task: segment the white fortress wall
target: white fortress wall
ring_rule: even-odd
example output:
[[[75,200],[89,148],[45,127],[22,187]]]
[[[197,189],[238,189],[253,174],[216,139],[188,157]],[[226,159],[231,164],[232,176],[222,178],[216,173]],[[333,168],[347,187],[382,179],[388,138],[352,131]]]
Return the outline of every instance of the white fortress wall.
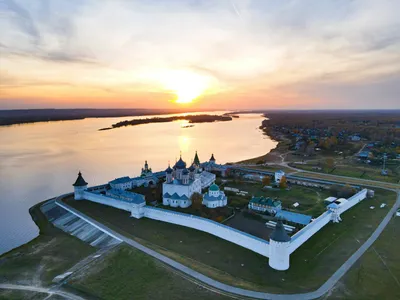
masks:
[[[368,189],[364,189],[362,190],[348,199],[348,201],[339,207],[339,213],[342,213],[349,209],[366,198],[367,198]]]
[[[289,253],[292,253],[305,242],[323,227],[328,223],[330,222],[331,218],[331,212],[327,211],[321,215],[294,235],[292,236],[289,248]]]
[[[227,226],[207,219],[187,214],[180,213],[146,206],[144,209],[144,216],[151,219],[162,221],[174,224],[188,227],[203,231],[226,240],[236,244],[269,258],[269,242],[259,238]]]
[[[289,253],[293,252],[323,227],[331,220],[332,212],[328,211],[319,216],[319,217],[312,222],[294,235],[292,237],[289,249]],[[359,192],[348,199],[349,200],[339,207],[339,214],[344,212],[363,200],[367,197],[367,189],[364,189]]]
[[[110,206],[127,211],[131,212],[132,208],[132,204],[122,201],[111,198],[101,194],[92,193],[85,190],[84,195],[84,199],[94,202]]]

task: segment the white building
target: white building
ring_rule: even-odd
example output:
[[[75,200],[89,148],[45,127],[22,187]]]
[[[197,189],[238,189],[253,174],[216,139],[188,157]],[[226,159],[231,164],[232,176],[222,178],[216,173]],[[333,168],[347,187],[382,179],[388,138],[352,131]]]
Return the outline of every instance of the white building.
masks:
[[[99,189],[94,188],[88,189],[86,181],[83,178],[81,173],[79,171],[78,177],[75,183],[73,184],[74,188],[74,200],[86,200],[98,203],[131,212],[131,216],[136,218],[140,218],[144,216],[144,209],[146,204],[145,197],[142,195],[135,193],[117,189],[108,189],[104,186],[103,188]]]
[[[201,193],[201,182],[200,177],[194,164],[192,164],[187,170],[186,164],[180,156],[179,160],[174,166],[172,170],[169,165],[166,171],[166,180],[163,184],[162,192],[163,194],[163,205],[168,205],[174,207],[180,207],[184,208],[189,207],[192,203],[190,199],[194,193]]]
[[[151,168],[150,169],[146,160],[145,163],[144,168],[142,168],[141,175],[140,177],[131,178],[128,176],[117,178],[109,182],[109,186],[110,185],[112,189],[122,190],[126,190],[130,189],[144,185],[144,186],[153,185],[157,183],[158,182],[158,178],[153,174]]]
[[[203,194],[203,199],[202,204],[209,208],[213,208],[226,206],[227,204],[227,198],[223,191],[219,189],[218,185],[214,184],[212,184],[209,189],[208,193]]]
[[[201,168],[206,171],[211,172],[219,172],[223,178],[224,177],[227,175],[228,167],[224,165],[217,164],[214,156],[213,153],[209,161],[201,164]],[[196,154],[197,156],[197,153]]]
[[[204,189],[208,187],[214,183],[216,179],[216,175],[212,173],[205,171],[204,171],[200,173],[201,186],[203,190]]]
[[[279,184],[282,178],[282,177],[286,176],[285,175],[284,171],[280,170],[279,170],[275,172],[275,181],[278,185]]]

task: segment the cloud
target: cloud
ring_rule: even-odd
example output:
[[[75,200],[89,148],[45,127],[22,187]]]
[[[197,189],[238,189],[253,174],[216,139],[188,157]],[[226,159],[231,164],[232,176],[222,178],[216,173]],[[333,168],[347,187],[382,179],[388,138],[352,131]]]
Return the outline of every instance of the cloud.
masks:
[[[203,1],[175,0],[166,2],[158,0],[146,1],[49,1],[7,0],[1,9],[4,17],[0,24],[4,30],[0,34],[0,53],[6,63],[0,64],[0,71],[7,71],[22,83],[27,82],[67,82],[73,85],[97,87],[117,94],[119,89],[124,93],[147,90],[151,91],[163,89],[157,74],[172,70],[188,70],[209,78],[213,85],[210,90],[212,94],[258,94],[251,106],[263,105],[260,93],[277,95],[284,90],[296,92],[299,85],[320,87],[322,83],[340,86],[355,85],[370,79],[387,78],[400,73],[400,16],[400,2],[359,0],[351,1],[313,1],[309,0],[261,1],[239,0]],[[327,93],[335,94],[329,89],[323,90]]]

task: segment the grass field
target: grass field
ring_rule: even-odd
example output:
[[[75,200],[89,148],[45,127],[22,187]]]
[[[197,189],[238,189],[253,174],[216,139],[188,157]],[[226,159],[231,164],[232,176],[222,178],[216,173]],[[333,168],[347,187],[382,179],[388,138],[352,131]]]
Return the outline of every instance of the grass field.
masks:
[[[389,170],[388,176],[381,175],[381,169],[376,167],[366,166],[361,166],[358,164],[340,165],[334,168],[329,168],[321,166],[321,171],[314,168],[318,165],[312,164],[293,164],[292,162],[291,166],[304,170],[308,171],[319,172],[332,175],[345,176],[363,179],[373,180],[394,183],[399,183],[400,179],[399,174],[395,173],[390,169]]]
[[[329,181],[338,182],[344,183],[352,185],[362,185],[360,186],[370,183],[361,178],[352,178],[350,177],[342,178],[334,176],[334,175],[322,173],[316,173],[302,172],[299,174],[303,177],[315,179],[320,179]],[[396,189],[400,188],[400,184],[385,182],[374,181],[371,185],[385,188]]]
[[[67,234],[50,224],[40,210],[39,204],[31,208],[30,212],[34,220],[40,229],[40,235],[30,242],[0,256],[0,281],[3,282],[25,284],[41,285],[45,286],[49,285],[54,277],[62,273],[83,258],[94,252],[94,248],[74,237]]]
[[[374,198],[363,201],[349,211],[342,215],[343,222],[336,224],[330,223],[297,250],[291,256],[291,268],[283,273],[272,269],[268,265],[268,259],[246,249],[203,232],[188,228],[144,218],[139,220],[129,218],[129,213],[87,201],[78,201],[68,200],[69,204],[87,214],[102,222],[106,225],[130,237],[135,239],[149,247],[222,282],[241,287],[272,292],[303,292],[313,290],[319,287],[370,235],[382,219],[396,199],[394,192],[377,190]],[[388,207],[374,210],[368,209],[372,205],[378,207],[382,202],[387,203]]]
[[[330,295],[323,299],[362,299],[369,300],[380,299],[391,300],[400,299],[400,258],[398,250],[400,249],[400,217],[394,217],[390,222],[376,242],[373,245],[338,283],[335,287]]]
[[[248,196],[239,196],[232,192],[227,192],[229,205],[241,207],[246,206],[253,195],[256,196],[261,196],[273,198],[278,198],[282,203],[283,208],[297,212],[311,215],[316,217],[326,210],[323,200],[332,195],[329,190],[299,186],[293,185],[290,190],[274,189],[263,189],[261,183],[235,182],[226,182],[225,186],[239,189],[248,192]],[[301,205],[294,209],[293,204],[297,202]]]
[[[231,299],[229,298],[207,290],[181,277],[159,262],[147,255],[139,251],[128,246],[120,246],[116,251],[107,255],[104,259],[89,270],[83,277],[79,275],[69,280],[69,285],[85,294],[89,294],[104,300],[125,299],[174,299],[178,300],[191,299],[195,300],[199,299]]]

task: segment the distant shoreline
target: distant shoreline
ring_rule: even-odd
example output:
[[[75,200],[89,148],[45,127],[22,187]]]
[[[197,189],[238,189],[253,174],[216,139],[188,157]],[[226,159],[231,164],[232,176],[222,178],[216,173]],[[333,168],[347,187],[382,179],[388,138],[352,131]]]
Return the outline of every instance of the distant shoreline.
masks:
[[[232,121],[233,117],[227,114],[221,115],[211,115],[203,114],[201,115],[188,115],[182,116],[160,117],[136,119],[128,121],[128,120],[116,123],[109,127],[99,129],[99,131],[109,130],[129,126],[135,126],[144,124],[157,123],[164,123],[176,121],[181,120],[185,120],[192,124],[193,123],[206,123],[217,122]]]
[[[199,110],[166,109],[28,109],[26,110],[0,110],[0,126],[9,126],[13,125],[34,123],[41,122],[66,121],[71,120],[80,120],[88,118],[101,118],[124,117],[128,117],[152,115],[158,115],[199,112]],[[204,112],[217,110],[200,110]]]

